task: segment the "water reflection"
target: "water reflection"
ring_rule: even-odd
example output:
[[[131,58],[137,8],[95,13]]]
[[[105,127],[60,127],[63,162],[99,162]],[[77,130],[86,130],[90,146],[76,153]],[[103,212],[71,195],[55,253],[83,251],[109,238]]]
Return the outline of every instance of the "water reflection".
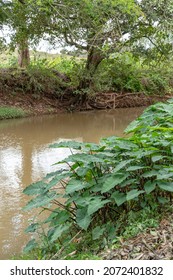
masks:
[[[75,139],[79,141],[92,142],[99,142],[100,138],[115,135],[122,136],[124,128],[142,112],[144,108],[133,108],[129,109],[120,109],[109,111],[98,111],[69,114],[64,114],[53,116],[47,116],[17,120],[0,121],[0,259],[7,259],[13,255],[19,253],[27,238],[23,232],[27,225],[27,221],[34,213],[24,213],[21,209],[26,203],[28,198],[22,194],[23,188],[29,184],[39,179],[49,172],[53,171],[56,167],[51,165],[67,156],[69,152],[67,149],[52,149],[48,148],[49,144],[65,139]]]

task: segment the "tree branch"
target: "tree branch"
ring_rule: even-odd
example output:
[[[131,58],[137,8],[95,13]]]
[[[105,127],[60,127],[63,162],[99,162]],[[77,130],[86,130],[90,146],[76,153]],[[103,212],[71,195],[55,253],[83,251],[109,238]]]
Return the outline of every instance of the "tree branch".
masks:
[[[73,37],[68,34],[67,33],[66,29],[63,33],[65,41],[66,41],[66,43],[72,46],[74,46],[79,49],[87,50],[88,49],[87,46],[84,46],[78,43],[71,38]]]

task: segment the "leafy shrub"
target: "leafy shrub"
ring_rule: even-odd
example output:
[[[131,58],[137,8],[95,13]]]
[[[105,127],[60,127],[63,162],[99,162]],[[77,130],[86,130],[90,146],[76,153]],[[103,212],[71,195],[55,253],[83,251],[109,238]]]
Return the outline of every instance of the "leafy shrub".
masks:
[[[50,146],[56,148],[62,147],[71,149],[72,154],[62,161],[56,164],[65,164],[66,168],[57,171],[49,174],[42,180],[27,187],[24,191],[25,194],[34,196],[25,207],[25,211],[40,207],[44,210],[48,209],[52,212],[47,219],[40,223],[33,223],[28,227],[27,232],[35,232],[47,224],[47,229],[44,233],[42,243],[45,256],[51,254],[61,248],[61,244],[69,244],[76,234],[85,231],[91,234],[93,240],[105,240],[104,244],[111,242],[115,238],[118,227],[117,221],[121,217],[122,213],[126,214],[130,211],[138,211],[147,207],[153,207],[153,205],[169,203],[172,198],[173,186],[173,142],[172,138],[173,128],[173,98],[166,103],[160,103],[151,106],[136,120],[127,127],[126,133],[133,133],[133,135],[127,138],[113,137],[102,139],[99,144],[89,143],[80,143],[72,141],[58,143]],[[31,249],[38,245],[34,238],[26,247],[26,250]]]

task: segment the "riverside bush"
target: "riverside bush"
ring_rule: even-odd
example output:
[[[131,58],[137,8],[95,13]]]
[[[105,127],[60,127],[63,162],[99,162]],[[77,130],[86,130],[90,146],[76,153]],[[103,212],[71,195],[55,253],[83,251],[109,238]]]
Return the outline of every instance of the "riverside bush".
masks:
[[[169,99],[167,103],[158,103],[147,108],[142,115],[130,124],[124,132],[133,134],[127,138],[123,138],[114,136],[102,139],[99,144],[89,143],[82,143],[73,141],[61,142],[50,146],[56,149],[62,147],[71,149],[71,155],[56,164],[58,169],[58,164],[63,164],[67,166],[62,169],[49,174],[42,180],[27,187],[24,191],[24,194],[34,196],[25,207],[26,211],[36,208],[40,208],[44,211],[48,210],[52,212],[49,217],[39,223],[31,223],[25,232],[38,232],[47,225],[41,240],[42,240],[41,247],[44,252],[44,256],[49,257],[61,248],[63,243],[63,245],[68,244],[81,232],[89,233],[93,240],[102,240],[105,245],[115,239],[117,230],[120,226],[117,221],[121,216],[127,214],[131,211],[138,211],[147,208],[153,208],[153,205],[168,204],[172,199],[173,183],[173,99]],[[25,248],[25,252],[39,246],[38,241],[32,239]]]

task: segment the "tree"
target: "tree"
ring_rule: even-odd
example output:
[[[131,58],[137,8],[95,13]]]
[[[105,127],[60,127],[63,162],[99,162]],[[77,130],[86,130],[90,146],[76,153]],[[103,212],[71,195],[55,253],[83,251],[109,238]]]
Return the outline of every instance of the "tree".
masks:
[[[108,56],[112,51],[116,51],[121,49],[123,42],[123,38],[126,34],[130,34],[140,15],[142,15],[138,6],[133,0],[126,1],[124,0],[93,0],[95,1],[87,0],[76,0],[72,1],[66,0],[62,1],[54,0],[45,0],[40,6],[40,10],[46,12],[49,18],[47,27],[45,25],[45,32],[47,32],[51,35],[51,39],[58,41],[60,43],[65,42],[65,44],[76,47],[78,49],[87,51],[87,58],[84,72],[79,87],[83,89],[92,86],[92,78],[102,60]]]
[[[18,15],[20,20],[20,23],[17,19],[16,22],[14,19],[13,24],[13,26],[16,31],[16,40],[18,51],[18,65],[21,67],[25,67],[29,65],[30,61],[30,57],[28,41],[28,31],[27,20],[28,22],[27,15],[27,6],[25,3],[25,1],[19,0],[16,1],[18,2],[14,1],[13,11],[13,15]]]
[[[39,42],[40,37],[42,37],[44,32],[42,29],[42,26],[44,22],[45,15],[39,12],[38,7],[40,6],[36,3],[40,1],[18,0],[2,0],[0,3],[0,9],[2,6],[2,14],[6,14],[4,15],[2,24],[7,26],[11,28],[11,32],[9,35],[11,39],[10,44],[10,48],[13,49],[17,47],[18,53],[18,63],[20,67],[26,67],[30,63],[29,46],[36,44]],[[1,17],[1,12],[0,15]]]
[[[11,39],[11,46],[15,47],[16,45],[18,49],[18,62],[20,67],[24,67],[28,65],[30,60],[29,54],[28,39],[28,31],[27,20],[28,22],[27,15],[27,6],[24,1],[16,0],[11,1],[7,0],[5,0],[0,2],[2,11],[3,19],[2,25],[6,25],[12,29],[11,35],[10,33]]]

